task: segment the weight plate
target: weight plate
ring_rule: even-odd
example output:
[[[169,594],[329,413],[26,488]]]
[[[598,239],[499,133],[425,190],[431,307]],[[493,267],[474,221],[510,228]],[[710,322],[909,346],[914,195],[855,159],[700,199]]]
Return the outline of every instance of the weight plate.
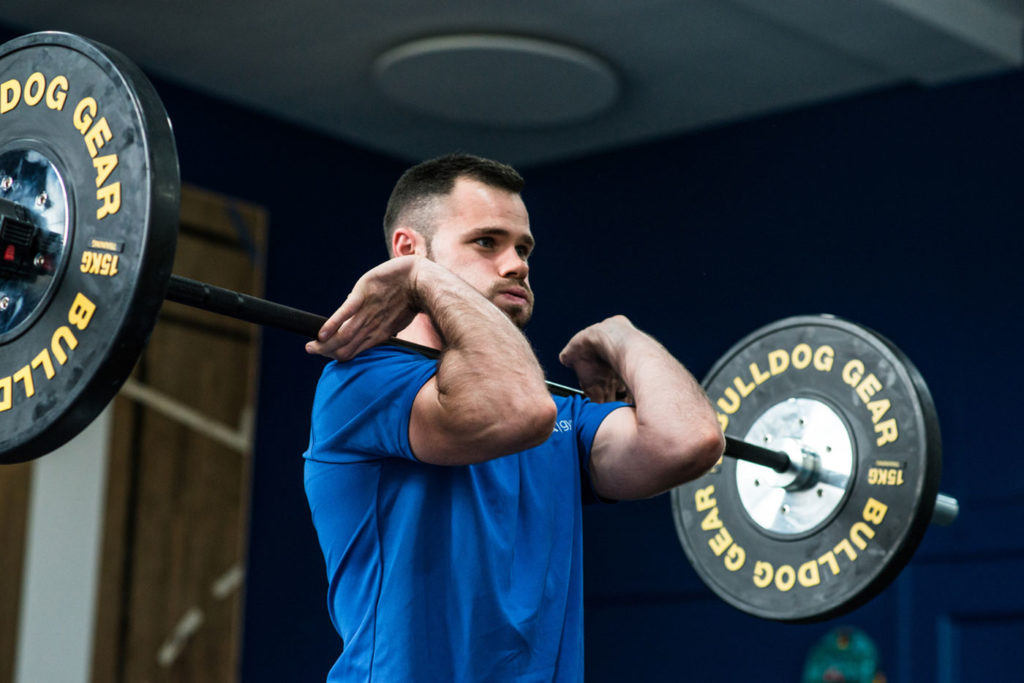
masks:
[[[0,259],[7,258],[0,277],[0,462],[11,463],[38,457],[63,444],[90,423],[112,399],[131,370],[154,325],[170,275],[176,242],[180,188],[176,150],[166,113],[150,82],[130,61],[112,49],[71,34],[48,32],[23,36],[0,46],[0,201],[5,226],[0,237]]]
[[[726,602],[752,615],[780,621],[802,622],[829,619],[862,605],[886,587],[909,560],[929,524],[938,491],[941,468],[940,434],[934,406],[924,381],[909,359],[885,338],[859,325],[829,316],[806,316],[785,319],[761,328],[736,344],[715,364],[703,383],[727,435],[787,452],[792,459],[809,458],[811,476],[779,475],[769,468],[726,457],[707,474],[672,491],[671,498],[677,533],[689,560],[706,584]]]

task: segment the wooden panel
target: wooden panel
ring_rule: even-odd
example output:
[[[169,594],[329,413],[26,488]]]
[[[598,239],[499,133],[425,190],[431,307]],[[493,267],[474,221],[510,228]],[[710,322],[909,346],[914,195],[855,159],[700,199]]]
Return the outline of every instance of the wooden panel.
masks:
[[[5,615],[0,621],[0,683],[9,683],[13,681],[20,599],[31,473],[31,463],[0,466],[0,614]]]
[[[101,590],[92,681],[157,681],[221,682],[237,680],[242,604],[239,583],[244,565],[249,489],[249,454],[235,451],[150,408],[120,396],[115,407]],[[132,377],[214,421],[252,432],[259,331],[255,326],[168,302]],[[242,205],[194,188],[184,187],[175,273],[251,294],[261,295],[266,216],[258,207]]]

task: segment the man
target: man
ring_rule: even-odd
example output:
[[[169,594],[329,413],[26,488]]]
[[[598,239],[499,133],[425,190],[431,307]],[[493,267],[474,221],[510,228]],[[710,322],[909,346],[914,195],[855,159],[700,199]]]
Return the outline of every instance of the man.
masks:
[[[329,681],[582,681],[582,496],[612,500],[653,496],[701,474],[721,456],[725,441],[708,401],[693,377],[658,344],[619,315],[578,332],[559,355],[591,399],[551,397],[532,349],[521,331],[533,309],[528,260],[534,246],[518,173],[503,164],[467,155],[450,155],[413,167],[396,183],[384,219],[391,259],[366,273],[306,350],[337,360],[326,367],[317,389],[305,475],[307,496],[328,569],[330,616],[345,646],[329,676]],[[441,351],[439,361],[386,343],[391,335]],[[635,405],[613,401],[625,389]]]

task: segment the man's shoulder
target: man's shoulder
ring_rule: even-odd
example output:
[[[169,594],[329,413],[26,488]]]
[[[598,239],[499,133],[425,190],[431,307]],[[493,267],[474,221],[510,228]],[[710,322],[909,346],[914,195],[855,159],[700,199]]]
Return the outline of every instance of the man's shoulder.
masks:
[[[392,346],[377,346],[363,352],[352,359],[344,362],[332,361],[325,366],[318,383],[316,394],[316,405],[334,404],[363,405],[377,403],[379,399],[392,400],[409,391],[414,392],[436,372],[437,362],[415,352]]]
[[[346,362],[330,362],[324,370],[316,389],[312,410],[310,445],[307,458],[339,463],[342,459],[341,454],[398,455],[413,459],[407,439],[409,413],[417,393],[436,371],[436,363],[417,354],[394,348],[375,347]]]
[[[387,345],[380,345],[368,349],[346,362],[330,361],[323,370],[323,378],[333,376],[338,377],[355,376],[370,372],[390,372],[404,369],[409,370],[417,367],[430,368],[436,367],[437,361],[414,351],[397,346]]]

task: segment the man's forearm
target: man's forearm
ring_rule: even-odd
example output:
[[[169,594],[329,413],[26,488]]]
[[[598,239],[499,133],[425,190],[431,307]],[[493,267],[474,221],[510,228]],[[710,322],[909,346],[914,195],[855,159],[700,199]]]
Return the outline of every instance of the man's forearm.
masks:
[[[578,333],[562,352],[562,361],[575,369],[585,390],[600,400],[610,400],[608,378],[621,379],[633,396],[635,408],[629,411],[616,411],[607,417],[597,432],[591,455],[591,475],[598,493],[609,498],[642,498],[664,491],[701,474],[722,454],[724,439],[713,411],[700,386],[688,371],[654,339],[638,330],[625,317],[615,316]]]
[[[715,449],[714,441],[720,430],[715,416],[703,390],[690,373],[658,341],[636,330],[622,347],[613,363],[635,400],[638,436],[645,447],[660,452],[673,454],[682,466],[691,462],[701,471],[707,458],[702,457],[706,451]]]
[[[432,407],[430,416],[448,434],[456,437],[447,452],[459,463],[489,459],[537,445],[549,436],[555,416],[554,406],[546,387],[543,372],[527,339],[503,312],[463,280],[431,262],[424,262],[417,273],[415,285],[419,306],[429,317],[442,338],[443,350],[436,377],[436,406]]]

